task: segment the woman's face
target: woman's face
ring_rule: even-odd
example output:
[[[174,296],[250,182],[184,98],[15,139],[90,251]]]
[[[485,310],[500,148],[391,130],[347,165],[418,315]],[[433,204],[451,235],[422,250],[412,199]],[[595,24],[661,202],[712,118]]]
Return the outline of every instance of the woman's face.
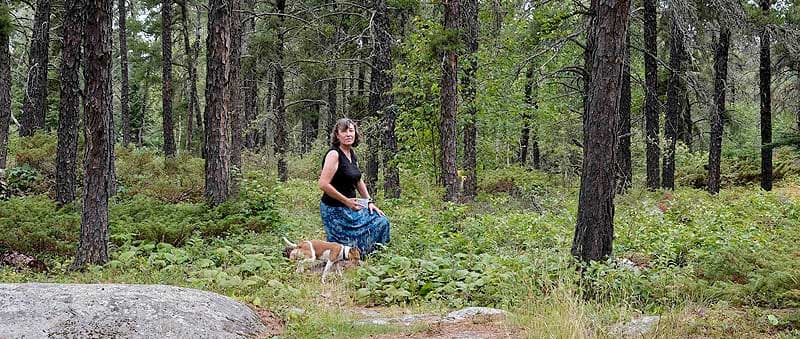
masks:
[[[355,140],[355,136],[356,134],[354,125],[350,124],[346,129],[339,129],[337,132],[337,138],[340,144],[341,145],[352,146]]]

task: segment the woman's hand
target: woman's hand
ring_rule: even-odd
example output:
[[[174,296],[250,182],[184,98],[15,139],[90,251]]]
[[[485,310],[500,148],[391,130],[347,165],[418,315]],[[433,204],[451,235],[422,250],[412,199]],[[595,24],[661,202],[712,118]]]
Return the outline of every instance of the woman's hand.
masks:
[[[378,208],[374,202],[369,202],[368,205],[368,207],[371,214],[373,211],[377,213],[381,216],[385,216],[384,212]]]
[[[366,206],[361,205],[356,198],[349,198],[351,199],[347,199],[347,201],[345,204],[347,207],[353,210],[358,211],[365,207]]]

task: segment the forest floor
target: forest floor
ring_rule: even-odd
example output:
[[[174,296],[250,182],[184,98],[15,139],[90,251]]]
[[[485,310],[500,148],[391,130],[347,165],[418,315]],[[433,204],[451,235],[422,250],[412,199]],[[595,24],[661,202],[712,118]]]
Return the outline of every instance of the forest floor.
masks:
[[[291,181],[276,184],[274,173],[256,167],[247,171],[239,199],[211,209],[202,202],[202,159],[186,158],[168,166],[148,152],[131,151],[118,153],[119,192],[111,203],[110,263],[78,273],[69,270],[77,240],[80,217],[79,204],[57,208],[46,190],[0,201],[0,241],[18,250],[39,255],[50,270],[43,274],[0,267],[0,282],[109,283],[168,284],[216,292],[256,306],[278,336],[289,338],[506,338],[602,338],[622,336],[613,329],[649,317],[660,317],[643,337],[664,338],[780,338],[800,336],[800,256],[800,178],[795,173],[776,182],[773,192],[762,192],[756,183],[725,185],[717,197],[689,186],[685,168],[678,173],[678,188],[671,192],[641,190],[638,183],[627,194],[616,197],[614,259],[591,266],[581,278],[569,253],[577,212],[577,182],[574,177],[512,168],[483,171],[476,201],[468,204],[443,203],[435,180],[423,174],[404,173],[402,199],[376,199],[392,222],[392,242],[359,268],[351,269],[321,285],[319,273],[294,273],[295,265],[281,256],[284,236],[292,240],[325,239],[318,211],[320,192],[316,184],[316,159],[294,159],[290,164]],[[503,319],[480,317],[459,322],[440,322],[448,313],[471,306],[495,307],[509,312]],[[46,179],[29,187],[48,187]]]

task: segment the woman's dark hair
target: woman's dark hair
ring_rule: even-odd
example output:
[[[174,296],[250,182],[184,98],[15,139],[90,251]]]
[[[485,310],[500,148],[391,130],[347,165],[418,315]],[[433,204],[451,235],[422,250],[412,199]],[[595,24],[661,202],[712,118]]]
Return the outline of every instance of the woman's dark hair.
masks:
[[[330,137],[330,142],[332,147],[338,147],[340,143],[337,137],[337,131],[343,131],[347,129],[352,125],[355,130],[355,136],[354,141],[352,146],[355,147],[359,145],[361,137],[360,131],[356,123],[352,120],[348,118],[340,118],[335,124],[331,132]]]

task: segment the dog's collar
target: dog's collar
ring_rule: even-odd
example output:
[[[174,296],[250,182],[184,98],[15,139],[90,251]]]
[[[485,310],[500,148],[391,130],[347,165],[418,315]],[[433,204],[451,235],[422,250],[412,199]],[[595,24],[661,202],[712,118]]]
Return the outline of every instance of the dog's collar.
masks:
[[[348,259],[349,250],[353,247],[343,245],[341,251],[340,257],[344,260],[348,260],[349,258]]]

